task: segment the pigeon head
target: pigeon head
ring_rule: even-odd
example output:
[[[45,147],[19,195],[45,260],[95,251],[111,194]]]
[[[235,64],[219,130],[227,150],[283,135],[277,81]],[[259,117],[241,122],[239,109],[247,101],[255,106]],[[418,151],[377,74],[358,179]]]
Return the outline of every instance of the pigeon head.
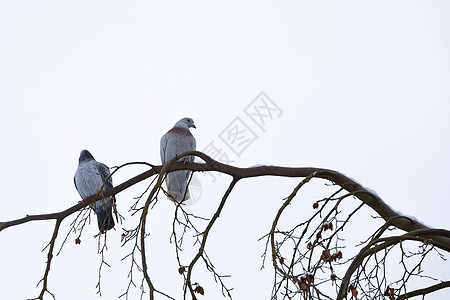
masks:
[[[187,117],[180,120],[176,123],[174,127],[180,127],[188,129],[192,127],[192,128],[196,128],[196,127],[192,118],[189,118]]]
[[[84,162],[82,161],[94,160],[94,158],[88,150],[82,150],[80,154],[79,161],[79,163]]]

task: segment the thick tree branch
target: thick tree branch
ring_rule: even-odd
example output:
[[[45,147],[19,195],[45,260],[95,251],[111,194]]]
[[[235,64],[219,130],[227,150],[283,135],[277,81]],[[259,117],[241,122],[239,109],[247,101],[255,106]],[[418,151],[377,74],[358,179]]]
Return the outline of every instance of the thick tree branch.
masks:
[[[409,299],[418,296],[424,296],[444,288],[449,288],[450,286],[450,281],[446,281],[424,288],[409,292],[399,296],[396,300],[400,300]]]
[[[239,179],[266,176],[295,177],[307,177],[315,173],[314,177],[328,180],[342,187],[376,211],[386,221],[399,215],[397,212],[383,202],[379,196],[374,194],[357,182],[341,173],[327,169],[307,167],[294,168],[290,167],[264,166],[249,168],[241,168],[221,163],[201,152],[195,151],[190,151],[181,154],[178,158],[190,155],[195,155],[207,163],[173,163],[167,168],[167,172],[179,170],[204,171],[218,171]],[[30,221],[63,218],[100,199],[101,195],[90,197],[83,202],[73,206],[68,209],[58,213],[45,214],[39,215],[31,215],[24,218],[7,222],[0,222],[0,231],[8,227],[24,223]],[[163,166],[154,166],[149,170],[138,175],[117,186],[110,190],[103,193],[104,197],[114,195],[152,176],[161,172]],[[400,218],[395,220],[392,225],[407,232],[419,229],[430,229],[426,226],[416,220]],[[446,244],[450,245],[450,240],[446,240]]]

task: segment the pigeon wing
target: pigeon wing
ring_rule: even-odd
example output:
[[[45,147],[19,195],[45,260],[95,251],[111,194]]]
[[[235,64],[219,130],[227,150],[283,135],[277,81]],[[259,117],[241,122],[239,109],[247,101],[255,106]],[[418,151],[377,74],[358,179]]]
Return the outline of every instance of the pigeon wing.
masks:
[[[166,152],[168,141],[168,135],[167,133],[163,135],[160,141],[160,155],[162,164],[165,164],[168,160],[167,155],[166,157]]]
[[[106,191],[110,190],[113,188],[112,177],[110,176],[110,172],[108,167],[105,164],[97,162],[97,168],[98,172],[101,177],[103,184],[104,182],[104,186],[103,190]]]
[[[110,196],[96,202],[95,206],[95,210],[97,215],[98,223],[100,231],[108,230],[113,228],[115,224],[112,214],[113,212],[113,207],[116,201],[115,196]],[[111,178],[109,168],[105,164],[97,162],[97,169],[98,173],[101,177],[103,184],[103,191],[107,191],[113,189],[112,176]],[[116,219],[118,219],[116,210],[114,208],[114,212],[116,213]]]

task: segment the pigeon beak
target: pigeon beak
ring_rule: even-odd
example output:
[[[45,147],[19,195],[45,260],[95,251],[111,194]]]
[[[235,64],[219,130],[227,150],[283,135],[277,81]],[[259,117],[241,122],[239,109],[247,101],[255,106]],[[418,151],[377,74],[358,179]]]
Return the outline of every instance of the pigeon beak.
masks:
[[[196,129],[196,126],[194,125],[190,126]]]

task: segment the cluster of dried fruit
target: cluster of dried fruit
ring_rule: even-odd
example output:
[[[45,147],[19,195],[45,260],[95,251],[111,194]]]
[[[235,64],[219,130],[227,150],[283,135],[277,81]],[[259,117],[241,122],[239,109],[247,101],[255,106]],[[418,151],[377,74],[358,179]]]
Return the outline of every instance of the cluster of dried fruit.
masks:
[[[310,273],[306,273],[306,275],[302,276],[298,279],[297,278],[296,282],[299,286],[300,290],[305,291],[309,289],[310,285],[314,283],[314,275]]]
[[[321,260],[322,260],[329,263],[334,262],[337,260],[342,258],[342,252],[340,251],[335,252],[334,254],[330,254],[330,251],[327,249],[326,249],[322,251]]]
[[[394,288],[392,288],[388,285],[384,293],[384,296],[389,297],[389,300],[393,300],[395,299]]]
[[[331,230],[333,230],[333,224],[330,222],[325,222],[324,224],[323,222],[322,228],[324,231]]]

